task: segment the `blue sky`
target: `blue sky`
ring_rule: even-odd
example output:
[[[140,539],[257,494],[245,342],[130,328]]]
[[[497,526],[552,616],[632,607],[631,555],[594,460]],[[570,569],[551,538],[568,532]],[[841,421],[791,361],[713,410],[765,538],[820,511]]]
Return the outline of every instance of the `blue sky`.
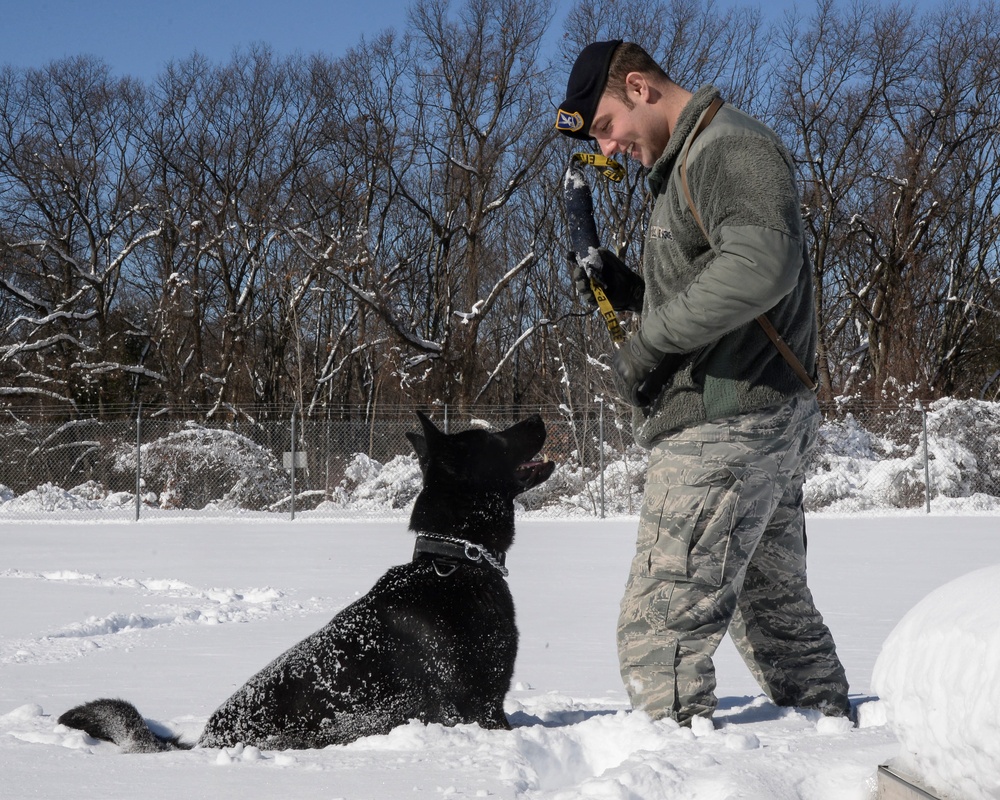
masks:
[[[55,59],[86,53],[103,58],[117,75],[132,75],[147,81],[154,79],[168,61],[184,59],[196,50],[218,64],[228,62],[235,48],[258,42],[268,43],[280,56],[321,52],[331,56],[341,56],[365,36],[369,38],[386,28],[405,29],[407,0],[206,0],[7,0],[0,15],[0,63],[20,67],[39,67]],[[559,0],[568,9],[571,0]]]
[[[335,57],[386,28],[405,29],[407,0],[173,0],[7,0],[0,16],[0,63],[21,67],[40,67],[52,60],[85,53],[102,57],[117,75],[130,75],[151,82],[168,61],[187,57],[197,50],[215,63],[227,63],[235,49],[256,42],[267,42],[279,56],[320,52]],[[774,13],[793,6],[795,0],[760,0],[759,5]],[[557,0],[561,10],[551,33],[553,40],[559,35],[561,16],[574,0]],[[931,7],[944,0],[916,0],[919,8]],[[801,0],[800,7],[811,9],[815,0]]]
[[[102,57],[117,75],[131,75],[146,80],[153,80],[167,62],[186,58],[196,50],[218,64],[228,62],[235,48],[265,41],[280,55],[321,52],[335,56],[358,44],[362,35],[370,36],[388,27],[405,28],[405,0],[365,0],[351,3],[335,0],[111,0],[9,0],[0,16],[0,63],[23,67],[40,67],[54,59],[86,53]]]

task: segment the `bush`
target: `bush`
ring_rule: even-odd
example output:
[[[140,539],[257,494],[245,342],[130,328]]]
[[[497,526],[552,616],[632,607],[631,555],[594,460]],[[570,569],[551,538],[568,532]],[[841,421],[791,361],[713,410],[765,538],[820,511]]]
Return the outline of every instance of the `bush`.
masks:
[[[160,507],[199,509],[215,501],[225,508],[265,509],[289,492],[289,478],[272,453],[244,436],[231,431],[205,428],[189,422],[185,430],[173,432],[140,448],[141,476],[146,489],[158,495]],[[114,471],[124,476],[134,475],[136,467],[134,447],[122,444],[113,453]]]

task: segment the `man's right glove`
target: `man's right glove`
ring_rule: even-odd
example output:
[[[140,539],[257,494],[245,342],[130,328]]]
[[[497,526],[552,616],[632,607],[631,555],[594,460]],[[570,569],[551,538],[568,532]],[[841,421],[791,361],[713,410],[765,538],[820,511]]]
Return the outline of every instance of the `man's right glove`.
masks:
[[[642,408],[650,405],[655,398],[648,396],[649,387],[646,381],[661,362],[663,355],[651,351],[639,330],[631,337],[626,344],[613,354],[613,379],[616,389],[622,397],[634,406]]]
[[[567,252],[567,259],[578,294],[582,301],[596,308],[597,303],[590,285],[591,278],[603,289],[615,310],[641,312],[644,294],[644,282],[641,276],[626,266],[617,255],[602,246],[597,251],[597,256],[591,256],[589,263],[589,275],[578,254],[571,250]]]

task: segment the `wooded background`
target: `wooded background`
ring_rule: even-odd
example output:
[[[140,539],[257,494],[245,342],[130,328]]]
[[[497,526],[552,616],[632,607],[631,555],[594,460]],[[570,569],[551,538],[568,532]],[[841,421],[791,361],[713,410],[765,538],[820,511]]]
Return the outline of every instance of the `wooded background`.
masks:
[[[560,185],[573,144],[552,127],[574,56],[588,41],[621,37],[642,43],[687,89],[713,82],[727,100],[771,124],[797,157],[816,280],[823,401],[1000,397],[998,218],[1000,191],[1000,11],[992,0],[950,3],[945,11],[919,14],[907,5],[821,0],[775,22],[751,7],[724,11],[714,3],[581,0],[556,31],[545,0],[416,0],[402,26],[344,53],[280,59],[261,43],[218,65],[194,54],[171,63],[151,85],[115,74],[100,60],[80,55],[33,69],[0,69],[0,406],[11,413],[106,417],[146,408],[186,416],[267,415],[295,404],[307,415],[346,413],[344,408],[444,404],[451,408],[563,406],[573,409],[612,395],[609,367],[610,341],[599,318],[576,301],[565,264],[566,236]],[[594,179],[603,241],[638,266],[647,211],[643,170],[631,162],[622,184]]]

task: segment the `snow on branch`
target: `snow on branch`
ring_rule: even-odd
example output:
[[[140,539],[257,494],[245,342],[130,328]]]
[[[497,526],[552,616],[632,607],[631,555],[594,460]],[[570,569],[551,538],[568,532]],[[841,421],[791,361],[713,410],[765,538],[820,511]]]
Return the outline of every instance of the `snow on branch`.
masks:
[[[535,255],[534,250],[530,250],[521,261],[504,275],[500,279],[494,286],[489,295],[483,300],[479,300],[474,304],[469,312],[453,312],[466,324],[474,322],[480,317],[485,316],[492,308],[511,281],[522,271],[535,262]]]
[[[83,369],[93,374],[106,374],[116,372],[123,372],[150,378],[152,380],[164,383],[168,380],[164,375],[149,369],[141,365],[127,365],[115,362],[103,362],[90,364],[86,362],[76,362],[72,364],[72,369]]]
[[[85,352],[92,350],[75,337],[63,333],[32,342],[20,342],[0,348],[0,358],[9,359],[24,353],[37,351],[49,348],[60,342],[68,343]]]
[[[72,399],[51,391],[35,387],[8,387],[0,386],[0,396],[14,396],[29,395],[51,399],[61,403],[65,403],[75,408],[76,404]]]

